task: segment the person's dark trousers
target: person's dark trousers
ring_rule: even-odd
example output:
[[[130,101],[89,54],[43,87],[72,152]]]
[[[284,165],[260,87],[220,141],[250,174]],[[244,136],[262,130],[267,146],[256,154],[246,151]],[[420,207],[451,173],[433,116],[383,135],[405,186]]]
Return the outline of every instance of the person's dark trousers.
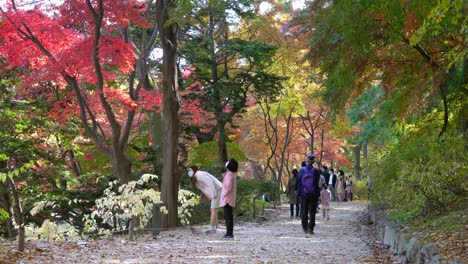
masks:
[[[320,195],[317,199],[316,214],[319,213],[319,209],[321,202]]]
[[[296,218],[298,218],[300,214],[300,203],[299,202],[295,204],[296,208]]]
[[[304,198],[302,197],[300,197],[300,216],[302,220],[304,209]]]
[[[233,236],[233,207],[228,204],[226,204],[223,208],[223,216],[225,220],[226,226],[226,235],[231,236]]]
[[[353,199],[353,193],[351,192],[349,192],[350,201],[354,200]]]
[[[329,189],[331,193],[331,201],[335,201],[336,199],[335,187],[333,185],[329,185]]]
[[[313,232],[315,225],[315,217],[317,206],[318,200],[318,196],[311,194],[309,195],[303,196],[304,210],[303,212],[302,210],[302,218],[301,220],[302,226],[305,232]]]
[[[299,213],[299,203],[295,204],[290,204],[290,216],[291,218],[294,217],[294,205],[296,208],[296,217],[298,217]]]

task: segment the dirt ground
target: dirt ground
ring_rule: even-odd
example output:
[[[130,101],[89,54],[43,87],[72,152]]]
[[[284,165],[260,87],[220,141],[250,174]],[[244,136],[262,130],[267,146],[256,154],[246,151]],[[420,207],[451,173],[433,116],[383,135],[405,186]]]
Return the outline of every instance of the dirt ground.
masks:
[[[284,205],[275,209],[266,210],[264,216],[255,222],[235,220],[234,231],[234,239],[230,240],[220,239],[225,230],[223,225],[219,226],[217,233],[208,235],[200,231],[208,226],[200,226],[164,231],[155,240],[149,235],[143,235],[134,242],[130,242],[123,238],[102,239],[93,241],[88,241],[86,245],[79,245],[75,242],[54,243],[50,242],[28,242],[26,254],[18,259],[17,263],[197,263],[348,263],[382,263],[373,256],[372,246],[367,235],[367,227],[363,222],[366,204],[357,202],[347,202],[345,203],[332,203],[331,220],[327,221],[322,220],[321,214],[317,214],[317,223],[314,235],[305,234],[302,230],[299,219],[289,219],[289,205]]]

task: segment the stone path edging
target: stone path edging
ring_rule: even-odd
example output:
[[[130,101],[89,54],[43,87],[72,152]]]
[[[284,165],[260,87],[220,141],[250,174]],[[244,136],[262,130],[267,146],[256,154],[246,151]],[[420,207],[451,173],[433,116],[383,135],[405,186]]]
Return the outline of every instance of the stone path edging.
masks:
[[[385,214],[380,210],[375,210],[369,207],[369,220],[375,224],[377,232],[377,239],[381,240],[393,253],[399,264],[400,263],[413,263],[417,264],[428,263],[434,264],[438,263],[443,264],[462,264],[462,262],[449,260],[444,260],[442,255],[437,247],[433,243],[429,243],[419,240],[418,237],[406,233],[404,229],[400,228],[392,221],[386,218]]]

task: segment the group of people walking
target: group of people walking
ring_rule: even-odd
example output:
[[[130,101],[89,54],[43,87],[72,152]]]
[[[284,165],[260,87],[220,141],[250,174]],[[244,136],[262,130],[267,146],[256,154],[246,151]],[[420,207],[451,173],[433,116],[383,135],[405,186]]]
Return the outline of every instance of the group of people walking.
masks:
[[[344,202],[353,200],[353,184],[352,175],[345,176],[344,170],[338,170],[338,175],[335,174],[334,169],[330,169],[329,171],[327,166],[323,166],[322,174],[324,177],[330,191],[331,195],[331,201],[335,201]]]
[[[353,185],[352,176],[345,177],[344,172],[339,169],[339,175],[335,174],[333,168],[329,171],[326,166],[322,166],[322,171],[315,167],[314,168],[315,158],[314,154],[308,154],[299,171],[295,169],[292,170],[292,177],[288,182],[286,191],[290,205],[291,218],[301,218],[301,222],[304,232],[314,234],[316,215],[320,204],[324,220],[330,220],[330,201],[352,201]],[[187,167],[190,180],[189,186],[198,188],[201,192],[200,200],[211,200],[210,227],[204,232],[209,233],[215,233],[217,228],[217,208],[223,207],[223,215],[226,225],[226,234],[221,238],[228,239],[234,238],[233,229],[233,209],[236,204],[236,179],[238,168],[238,163],[235,159],[231,158],[225,165],[226,172],[224,173],[222,182],[212,175],[207,172],[198,170],[198,166],[190,165]],[[296,209],[294,215],[294,206]]]
[[[315,214],[318,212],[319,204],[321,208],[324,220],[330,220],[330,201],[352,201],[353,197],[353,184],[352,175],[346,176],[343,170],[339,170],[339,175],[336,175],[333,168],[329,171],[327,166],[322,166],[322,171],[315,167],[314,168],[315,158],[314,154],[308,154],[306,161],[302,162],[302,167],[298,172],[297,168],[292,170],[292,176],[289,180],[286,188],[286,192],[290,207],[290,219],[301,217],[301,223],[304,231],[313,235],[315,226]]]

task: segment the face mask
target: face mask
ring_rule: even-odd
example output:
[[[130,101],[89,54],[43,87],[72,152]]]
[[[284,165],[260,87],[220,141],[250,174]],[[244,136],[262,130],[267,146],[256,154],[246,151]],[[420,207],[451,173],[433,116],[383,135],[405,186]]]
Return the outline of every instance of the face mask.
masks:
[[[225,164],[225,168],[227,168],[227,166],[229,163],[229,162],[228,160]]]
[[[189,170],[188,175],[189,177],[193,177],[194,173],[192,170]]]

